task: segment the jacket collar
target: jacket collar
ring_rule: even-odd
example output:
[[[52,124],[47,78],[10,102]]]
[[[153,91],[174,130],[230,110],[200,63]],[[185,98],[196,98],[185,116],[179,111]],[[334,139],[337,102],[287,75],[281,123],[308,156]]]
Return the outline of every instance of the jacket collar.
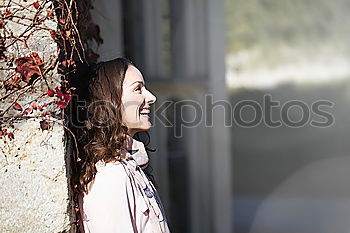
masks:
[[[131,150],[127,150],[127,157],[129,160],[132,159],[140,166],[143,167],[147,165],[149,161],[149,158],[144,145],[143,142],[137,140],[131,137],[129,137],[129,143],[131,143]],[[130,148],[130,145],[129,146]]]

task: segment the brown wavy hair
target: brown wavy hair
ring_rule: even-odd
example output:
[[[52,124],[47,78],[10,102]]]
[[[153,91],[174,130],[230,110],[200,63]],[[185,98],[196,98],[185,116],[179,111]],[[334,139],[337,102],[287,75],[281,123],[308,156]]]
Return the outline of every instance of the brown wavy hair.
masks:
[[[106,163],[111,162],[120,161],[125,153],[122,153],[126,147],[126,142],[127,128],[122,121],[122,85],[124,81],[126,71],[132,63],[128,60],[124,58],[118,58],[107,62],[103,62],[89,66],[84,72],[80,72],[77,76],[84,76],[85,82],[76,81],[78,101],[75,101],[76,104],[77,116],[75,124],[79,126],[76,131],[78,142],[79,160],[77,168],[78,177],[77,184],[80,192],[88,193],[94,180],[97,170],[95,165],[98,161],[102,161]]]

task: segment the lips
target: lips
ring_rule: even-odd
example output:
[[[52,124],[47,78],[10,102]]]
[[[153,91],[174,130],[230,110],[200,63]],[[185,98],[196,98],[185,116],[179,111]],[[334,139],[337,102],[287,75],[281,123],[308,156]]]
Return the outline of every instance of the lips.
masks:
[[[150,112],[150,108],[146,107],[145,108],[141,108],[140,110],[140,114],[143,115],[149,116],[148,115]]]

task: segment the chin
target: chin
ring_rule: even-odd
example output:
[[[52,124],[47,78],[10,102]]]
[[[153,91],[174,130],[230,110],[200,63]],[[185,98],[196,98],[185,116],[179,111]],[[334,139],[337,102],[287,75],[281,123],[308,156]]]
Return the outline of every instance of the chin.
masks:
[[[145,126],[139,129],[139,131],[148,131],[151,127],[151,125],[147,125],[149,126]]]
[[[139,133],[137,132],[148,131],[151,127],[150,123],[149,125],[140,126],[140,127],[132,129],[134,132]]]

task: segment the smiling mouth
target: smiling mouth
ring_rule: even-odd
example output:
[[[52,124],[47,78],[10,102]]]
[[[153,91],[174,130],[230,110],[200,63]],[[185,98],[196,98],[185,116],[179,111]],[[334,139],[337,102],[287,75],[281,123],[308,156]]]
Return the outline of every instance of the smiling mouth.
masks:
[[[140,115],[149,117],[150,112],[150,108],[144,108],[140,109]]]

